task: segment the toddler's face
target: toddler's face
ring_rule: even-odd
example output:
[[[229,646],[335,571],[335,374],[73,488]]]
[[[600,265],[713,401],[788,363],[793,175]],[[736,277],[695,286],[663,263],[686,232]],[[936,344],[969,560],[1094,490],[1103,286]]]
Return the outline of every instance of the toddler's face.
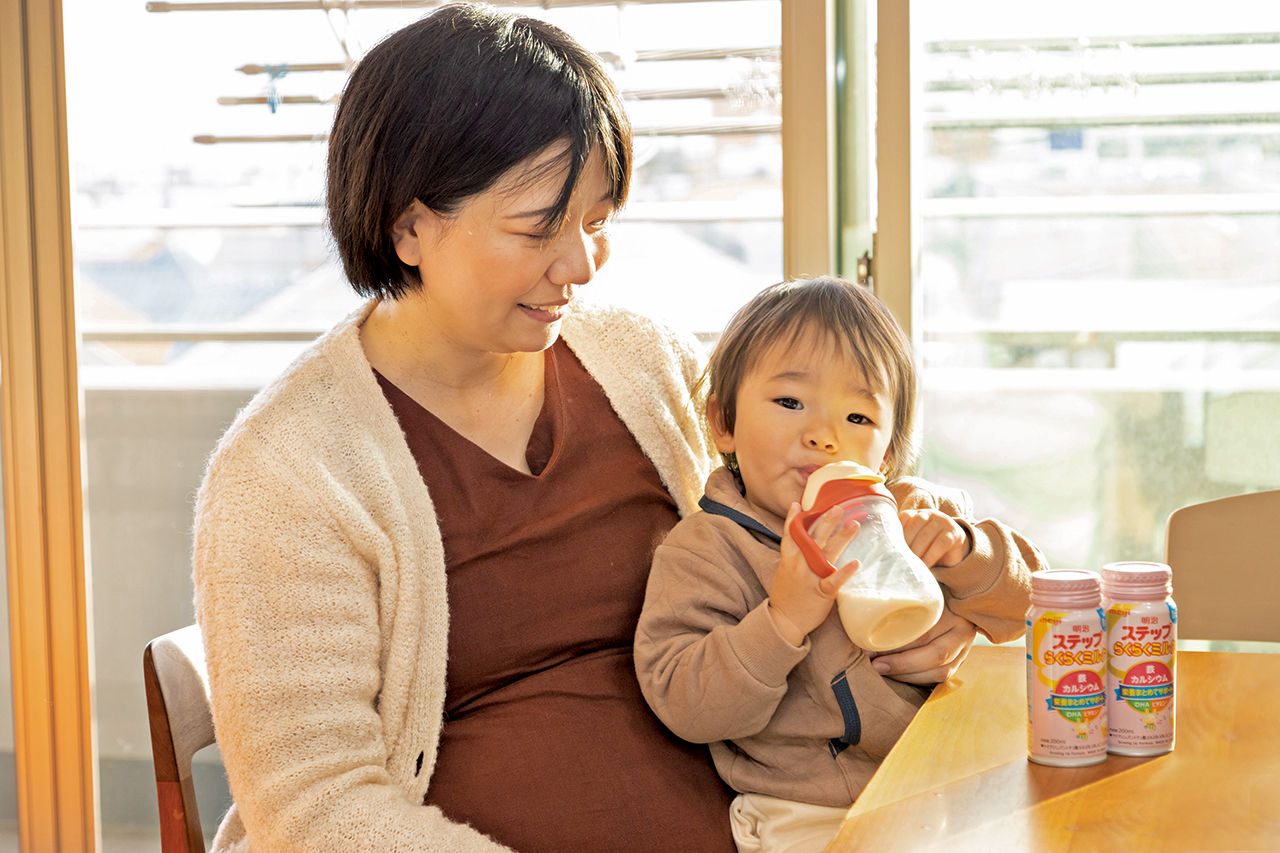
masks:
[[[792,346],[782,345],[771,348],[744,379],[738,391],[734,431],[731,435],[720,428],[716,400],[709,401],[708,412],[717,448],[723,453],[735,453],[749,504],[784,519],[791,503],[800,501],[809,474],[830,462],[849,461],[880,471],[887,454],[893,430],[893,402],[884,391],[874,391],[858,367],[835,346],[825,342],[803,340]]]

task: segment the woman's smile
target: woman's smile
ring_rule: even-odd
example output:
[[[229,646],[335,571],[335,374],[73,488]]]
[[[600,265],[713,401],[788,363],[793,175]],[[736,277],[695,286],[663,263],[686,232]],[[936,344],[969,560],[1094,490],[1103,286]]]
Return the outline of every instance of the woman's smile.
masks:
[[[524,303],[517,303],[531,318],[547,323],[552,323],[561,320],[570,300],[564,302],[539,305]]]

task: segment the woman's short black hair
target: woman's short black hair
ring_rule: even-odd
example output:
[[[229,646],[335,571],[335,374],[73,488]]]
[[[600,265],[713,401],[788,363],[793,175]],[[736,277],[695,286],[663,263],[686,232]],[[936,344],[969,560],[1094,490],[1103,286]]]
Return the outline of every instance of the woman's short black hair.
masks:
[[[625,203],[631,175],[632,135],[619,95],[598,59],[561,30],[539,19],[502,13],[486,5],[449,4],[387,37],[370,51],[352,72],[341,98],[329,142],[327,199],[329,224],[349,282],[362,295],[395,299],[422,286],[418,269],[401,263],[392,244],[391,227],[416,199],[438,215],[451,216],[469,198],[493,186],[509,170],[556,143],[562,144],[567,176],[556,204],[541,226],[553,231],[563,224],[575,188],[590,154],[598,148],[602,152],[616,207]]]

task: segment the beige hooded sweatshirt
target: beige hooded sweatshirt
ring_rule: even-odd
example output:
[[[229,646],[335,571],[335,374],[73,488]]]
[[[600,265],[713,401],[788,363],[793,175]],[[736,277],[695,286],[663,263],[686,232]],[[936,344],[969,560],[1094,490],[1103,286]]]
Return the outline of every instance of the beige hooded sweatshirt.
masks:
[[[733,474],[721,467],[710,476],[700,512],[681,521],[657,550],[637,633],[635,659],[642,690],[658,717],[680,738],[709,744],[719,774],[732,789],[825,806],[847,807],[855,800],[930,692],[877,674],[867,653],[850,642],[835,611],[797,648],[778,635],[767,609],[767,593],[778,565],[783,519],[762,514],[747,503]],[[1039,550],[1020,535],[994,520],[973,521],[967,494],[910,477],[888,484],[901,509],[935,508],[957,519],[972,539],[973,552],[956,567],[933,569],[952,611],[970,620],[993,642],[1009,641],[1023,635],[1032,572],[1049,567]]]

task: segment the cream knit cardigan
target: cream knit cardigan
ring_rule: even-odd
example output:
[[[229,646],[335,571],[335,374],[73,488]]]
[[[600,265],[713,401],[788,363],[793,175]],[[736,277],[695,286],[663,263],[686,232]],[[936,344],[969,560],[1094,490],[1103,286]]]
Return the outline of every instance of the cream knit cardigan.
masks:
[[[431,497],[359,343],[359,326],[374,305],[371,301],[317,342],[240,413],[213,453],[196,505],[194,557],[195,605],[207,652],[215,726],[235,804],[225,817],[213,844],[215,850],[369,852],[506,850],[474,829],[446,820],[437,808],[422,806],[435,761],[443,714],[449,613],[443,547]],[[655,466],[683,516],[693,512],[709,468],[709,453],[690,399],[699,363],[690,342],[643,318],[618,309],[577,306],[563,321],[562,334]]]

